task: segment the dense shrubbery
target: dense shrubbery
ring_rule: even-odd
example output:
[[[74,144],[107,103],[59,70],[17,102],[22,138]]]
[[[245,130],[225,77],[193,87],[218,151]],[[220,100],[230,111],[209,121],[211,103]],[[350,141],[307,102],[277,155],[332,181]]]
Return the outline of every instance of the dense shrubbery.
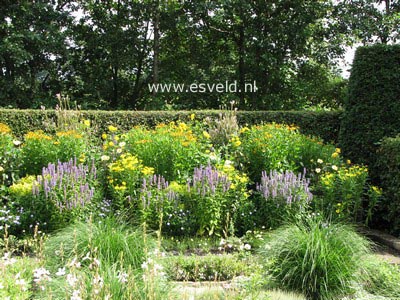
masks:
[[[380,203],[380,208],[381,219],[386,221],[386,227],[390,229],[392,233],[399,235],[400,233],[400,221],[398,217],[400,213],[400,136],[393,138],[386,138],[383,140],[378,152],[378,157],[376,165],[380,171],[379,176],[384,195],[384,201]]]
[[[319,112],[305,111],[237,111],[237,118],[238,122],[243,125],[247,124],[249,125],[258,124],[262,122],[272,122],[290,124],[295,124],[301,128],[301,132],[308,135],[317,136],[328,142],[332,141],[337,142],[340,124],[341,111],[323,111]],[[206,111],[201,111],[78,111],[69,113],[84,119],[90,120],[97,134],[98,135],[106,131],[109,125],[118,126],[119,129],[125,131],[130,129],[136,125],[146,125],[151,127],[161,123],[167,124],[172,121],[187,120],[190,115],[194,113],[198,119],[202,119],[208,117],[213,118],[217,118],[221,111]],[[12,127],[13,131],[16,136],[21,137],[29,131],[44,129],[54,131],[63,123],[64,116],[60,112],[52,110],[47,111],[33,110],[12,110],[0,109],[0,123],[5,123]],[[45,124],[46,128],[42,128]]]
[[[378,144],[382,138],[396,135],[399,131],[400,125],[400,104],[399,100],[400,94],[400,45],[386,45],[381,44],[373,46],[358,48],[356,52],[349,81],[348,95],[342,120],[340,136],[340,143],[344,151],[346,156],[358,163],[362,163],[374,167],[377,157]],[[380,170],[373,170],[373,179],[378,178]]]

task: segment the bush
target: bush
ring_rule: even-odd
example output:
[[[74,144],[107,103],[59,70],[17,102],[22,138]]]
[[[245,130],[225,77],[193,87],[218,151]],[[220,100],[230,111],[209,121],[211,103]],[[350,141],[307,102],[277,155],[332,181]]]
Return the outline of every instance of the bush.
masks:
[[[317,136],[321,138],[326,142],[337,142],[340,124],[341,111],[322,112],[300,111],[237,111],[237,117],[239,124],[246,125],[251,125],[263,122],[267,123],[272,122],[290,124],[295,124],[301,128],[301,132],[308,135]],[[201,120],[207,117],[218,118],[220,111],[205,111],[80,111],[80,116],[84,119],[90,120],[94,128],[98,130],[94,135],[99,135],[103,132],[107,131],[108,125],[114,125],[123,130],[128,130],[137,125],[141,125],[154,126],[162,122],[167,123],[180,120],[188,120],[189,116],[194,113],[197,119]],[[26,132],[47,128],[54,133],[54,126],[46,126],[50,123],[55,124],[60,123],[57,118],[62,116],[53,110],[18,110],[0,109],[0,121],[9,125],[13,130],[15,135],[21,138]]]
[[[142,187],[137,197],[132,197],[132,211],[140,214],[139,219],[147,221],[153,229],[158,229],[162,221],[162,229],[165,233],[177,236],[184,235],[188,236],[196,234],[203,235],[227,235],[234,234],[236,222],[241,208],[248,196],[245,189],[248,180],[246,176],[237,172],[232,166],[228,164],[219,168],[211,166],[195,168],[193,176],[187,180],[186,184],[180,184],[174,181],[169,184],[162,176],[158,175],[143,180]]]
[[[269,271],[275,280],[276,285],[281,289],[303,293],[309,299],[317,300],[330,299],[337,299],[349,293],[354,282],[358,280],[359,263],[364,255],[369,253],[369,243],[362,237],[356,233],[354,229],[346,225],[327,223],[321,219],[314,217],[295,224],[283,227],[273,232],[261,253],[269,263]]]
[[[0,186],[4,185],[7,186],[11,185],[19,176],[19,169],[20,165],[19,152],[17,148],[21,142],[14,139],[11,133],[11,129],[7,125],[0,123]]]
[[[367,164],[371,170],[375,180],[381,171],[372,169],[377,157],[376,152],[378,148],[377,144],[382,138],[396,135],[399,131],[400,125],[400,103],[398,100],[400,97],[400,45],[386,45],[380,44],[367,47],[359,47],[356,52],[349,81],[348,96],[345,106],[345,111],[343,115],[340,133],[340,143],[346,156],[358,163]]]
[[[29,132],[25,135],[21,153],[22,167],[22,175],[39,175],[41,172],[43,167],[51,163],[56,162],[58,149],[56,141],[52,136],[46,134],[41,130],[33,132]]]
[[[258,197],[256,213],[258,224],[266,227],[267,228],[276,228],[291,219],[296,219],[307,211],[308,206],[313,197],[309,189],[309,180],[305,178],[305,174],[301,174],[295,175],[292,171],[287,171],[283,173],[279,173],[275,171],[271,171],[269,175],[265,172],[262,173],[261,183],[257,185]]]
[[[382,226],[383,221],[386,228],[388,228],[393,234],[400,235],[400,221],[398,217],[400,213],[400,135],[394,138],[385,138],[382,142],[381,146],[378,151],[378,156],[376,166],[380,170],[379,175],[380,182],[383,189],[384,197],[384,201],[380,206],[379,214],[381,215],[380,226]]]
[[[17,211],[21,212],[21,230],[27,230],[38,223],[41,230],[52,230],[60,228],[77,219],[83,216],[95,199],[101,197],[95,193],[96,181],[96,169],[94,165],[90,167],[83,165],[78,165],[76,161],[71,160],[67,163],[49,164],[47,168],[43,168],[42,175],[37,177],[31,176],[25,177],[11,186],[9,192]]]
[[[231,280],[235,277],[242,275],[251,273],[251,269],[244,261],[240,261],[238,255],[228,254],[224,255],[207,255],[199,257],[194,255],[192,256],[182,256],[168,257],[164,259],[164,264],[166,268],[166,273],[170,280],[177,281],[222,281]]]
[[[323,212],[326,217],[334,219],[339,219],[347,221],[359,221],[366,217],[364,214],[363,200],[367,183],[368,171],[365,167],[354,165],[355,166],[344,167],[340,167],[324,172],[320,179],[319,184],[322,194],[316,205],[318,211]]]
[[[300,133],[297,127],[292,125],[273,124],[258,125],[250,127],[242,127],[240,136],[241,144],[240,149],[243,156],[239,156],[239,161],[248,173],[250,178],[255,182],[259,181],[263,171],[269,172],[274,170],[281,172],[288,170],[299,172],[303,172],[304,168],[311,171],[317,167],[317,160],[324,160],[333,164],[339,164],[341,160],[339,153],[337,153],[334,146],[330,145],[325,145],[318,139],[308,137]]]
[[[207,158],[203,153],[203,146],[198,140],[197,136],[193,133],[193,129],[185,123],[181,122],[176,124],[173,122],[167,125],[162,123],[157,125],[154,130],[149,130],[142,127],[137,127],[133,129],[126,134],[126,147],[127,151],[137,156],[146,165],[153,168],[155,173],[163,176],[168,180],[186,180],[191,174],[194,168],[200,165],[207,163]]]

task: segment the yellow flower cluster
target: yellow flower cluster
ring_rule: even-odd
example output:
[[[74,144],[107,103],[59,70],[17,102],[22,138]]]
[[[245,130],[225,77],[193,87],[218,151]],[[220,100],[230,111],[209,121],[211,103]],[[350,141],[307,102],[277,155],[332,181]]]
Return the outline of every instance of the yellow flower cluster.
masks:
[[[41,130],[37,130],[39,131],[29,132],[26,134],[25,135],[25,140],[52,140],[52,137],[48,135],[44,134],[45,133]]]
[[[230,141],[233,145],[233,146],[238,147],[241,145],[241,142],[239,137],[234,135],[234,137],[233,135]]]
[[[122,154],[120,158],[120,159],[113,163],[109,164],[109,170],[113,172],[121,172],[125,170],[131,171],[134,170],[141,168],[141,164],[138,158],[128,153],[126,154]]]
[[[35,176],[27,176],[14,183],[9,189],[11,194],[17,196],[24,196],[31,195],[32,193],[33,185],[36,181],[36,180]]]
[[[71,137],[79,139],[82,138],[82,135],[77,132],[78,131],[72,130],[68,130],[70,131],[61,131],[56,133],[57,136],[60,137]]]
[[[11,133],[11,128],[7,125],[3,123],[0,123],[0,134],[6,134]]]
[[[340,148],[336,148],[334,153],[332,154],[332,158],[337,158],[341,152],[341,149]]]

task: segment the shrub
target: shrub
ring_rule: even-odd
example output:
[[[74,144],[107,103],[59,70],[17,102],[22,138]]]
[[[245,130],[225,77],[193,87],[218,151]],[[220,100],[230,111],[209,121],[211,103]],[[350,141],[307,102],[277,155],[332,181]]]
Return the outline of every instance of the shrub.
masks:
[[[327,217],[340,219],[350,221],[359,221],[366,217],[364,212],[363,201],[365,193],[365,189],[367,185],[368,171],[366,167],[354,165],[355,166],[341,167],[329,170],[322,175],[319,182],[319,186],[322,192],[321,198],[316,202],[317,210],[324,213]]]
[[[0,186],[4,185],[8,186],[12,184],[19,176],[19,169],[20,165],[19,152],[17,148],[21,142],[14,139],[11,134],[11,130],[7,125],[0,123]]]
[[[379,149],[376,166],[380,170],[379,175],[381,186],[383,189],[384,197],[384,201],[379,208],[379,213],[381,217],[379,221],[381,226],[383,225],[393,233],[399,235],[400,233],[400,221],[398,217],[400,213],[400,136],[393,138],[387,138],[383,139],[381,146]]]
[[[22,169],[23,175],[37,175],[41,173],[43,167],[49,164],[56,162],[58,149],[57,148],[56,140],[51,136],[44,133],[44,132],[40,130],[33,132],[29,132],[25,135],[24,139],[24,143],[22,147],[21,160],[22,158]]]
[[[358,280],[359,263],[364,255],[369,253],[369,244],[365,239],[356,233],[354,229],[346,225],[340,224],[327,223],[319,218],[310,218],[296,224],[285,226],[273,232],[261,253],[269,262],[269,271],[275,280],[276,285],[284,290],[301,292],[309,299],[337,299],[351,291],[352,284]]]
[[[386,45],[380,44],[378,45],[357,48],[349,80],[348,96],[345,105],[345,111],[343,115],[340,133],[340,143],[344,151],[345,155],[357,163],[367,164],[370,168],[375,180],[380,172],[373,168],[376,158],[377,144],[383,138],[389,136],[393,136],[399,133],[400,123],[400,104],[398,100],[400,95],[400,45]]]
[[[183,256],[167,257],[164,259],[164,263],[167,275],[171,281],[223,281],[230,280],[237,276],[251,273],[250,267],[246,265],[246,262],[240,260],[238,255],[228,254],[223,255],[207,255],[199,257],[200,256]]]
[[[162,123],[156,126],[155,130],[149,130],[142,127],[137,127],[133,129],[126,134],[126,147],[127,151],[137,156],[147,166],[154,168],[155,173],[163,176],[168,180],[186,180],[196,166],[207,163],[207,158],[203,151],[202,144],[198,142],[197,138],[193,132],[192,128],[183,122],[179,122],[176,124],[172,122],[168,126]]]
[[[313,197],[313,196],[309,189],[309,180],[305,178],[305,173],[297,175],[290,171],[279,173],[275,171],[271,171],[269,175],[265,172],[262,173],[261,183],[257,185],[258,197],[256,214],[257,216],[258,225],[266,226],[268,228],[276,228],[281,225],[285,221],[300,216],[306,212],[309,204]]]
[[[241,141],[241,145],[240,149],[243,154],[239,158],[239,163],[243,164],[251,179],[255,182],[259,181],[262,171],[270,172],[274,170],[281,172],[288,170],[298,172],[302,172],[304,168],[311,171],[317,167],[317,160],[324,160],[333,164],[339,164],[341,160],[339,153],[333,145],[324,145],[321,140],[315,138],[311,138],[299,133],[297,126],[290,126],[272,123],[272,124],[257,125],[250,128],[246,127],[242,127],[240,137]]]
[[[342,111],[321,111],[317,112],[309,111],[239,111],[236,113],[239,124],[246,125],[251,125],[263,122],[268,123],[272,122],[290,124],[296,124],[304,134],[321,137],[325,142],[337,142]],[[154,126],[162,122],[167,123],[180,120],[187,120],[189,116],[194,113],[199,120],[209,117],[216,119],[221,111],[208,111],[204,110],[202,111],[80,111],[80,116],[84,119],[89,119],[97,131],[94,135],[100,135],[107,130],[108,125],[113,125],[125,130],[130,130],[132,126],[139,125]],[[63,123],[58,121],[59,114],[53,110],[20,110],[0,109],[0,121],[10,125],[15,135],[20,138],[29,131],[42,129],[46,123]]]
[[[52,230],[60,228],[84,215],[84,211],[88,209],[93,199],[99,196],[95,194],[96,178],[96,169],[94,165],[90,168],[85,165],[78,165],[76,160],[72,160],[67,163],[49,164],[48,167],[44,168],[41,176],[36,177],[32,176],[25,177],[10,187],[10,195],[18,209],[23,211],[23,217],[21,217],[21,225],[22,229],[29,229],[32,225],[39,224],[42,229]]]

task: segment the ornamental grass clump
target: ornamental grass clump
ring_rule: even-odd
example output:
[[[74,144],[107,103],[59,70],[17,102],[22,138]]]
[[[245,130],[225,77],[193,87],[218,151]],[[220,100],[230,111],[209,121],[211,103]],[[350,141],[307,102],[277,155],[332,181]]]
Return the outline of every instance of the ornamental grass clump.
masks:
[[[303,293],[308,299],[313,300],[341,299],[341,297],[352,293],[352,286],[360,279],[358,275],[360,263],[364,256],[370,253],[369,242],[361,236],[349,225],[328,223],[320,218],[312,217],[298,222],[294,224],[285,226],[273,232],[261,251],[261,255],[268,261],[268,271],[272,276],[277,287],[284,290]]]
[[[256,185],[256,189],[258,192],[258,197],[256,202],[259,225],[265,226],[269,228],[276,228],[289,219],[295,218],[305,213],[313,197],[309,187],[310,181],[306,177],[306,169],[303,173],[295,174],[291,171],[285,171],[283,174],[276,171],[272,171],[268,174],[264,171],[262,172],[261,183]]]

